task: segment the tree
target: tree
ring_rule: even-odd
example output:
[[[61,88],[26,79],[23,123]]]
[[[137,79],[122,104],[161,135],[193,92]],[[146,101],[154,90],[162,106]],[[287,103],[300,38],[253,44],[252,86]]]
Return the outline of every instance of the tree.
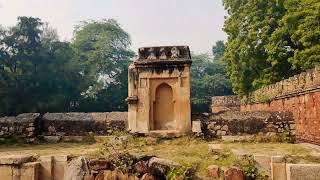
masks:
[[[242,1],[228,0],[224,0],[224,5],[228,12],[229,16],[225,21],[224,30],[228,35],[228,41],[226,44],[226,51],[223,58],[226,60],[228,67],[228,73],[232,81],[234,92],[240,95],[245,95],[261,86],[275,81],[275,77],[278,77],[277,73],[283,73],[287,71],[280,71],[278,72],[274,69],[272,69],[272,64],[267,61],[268,55],[265,47],[266,47],[270,40],[269,38],[274,31],[279,27],[278,20],[284,15],[285,11],[283,4],[284,0],[272,0],[268,1],[260,0],[248,0]],[[287,68],[288,63],[284,63],[281,67]]]
[[[293,71],[299,73],[300,71],[304,71],[313,67],[317,64],[320,64],[320,2],[317,0],[288,0],[283,4],[286,10],[286,14],[279,20],[280,28],[276,29],[273,33],[271,37],[270,43],[267,47],[269,54],[268,60],[275,66],[279,64],[283,61],[287,61],[291,64]]]
[[[228,40],[226,44],[226,51],[223,58],[227,64],[228,73],[232,82],[234,92],[242,96],[247,95],[251,92],[261,87],[289,77],[302,71],[312,67],[316,64],[319,64],[319,5],[318,0],[272,0],[268,1],[262,0],[244,0],[240,1],[234,0],[224,0],[223,3],[229,15],[225,21],[224,30],[228,35]]]
[[[131,59],[135,54],[129,49],[131,42],[129,34],[123,30],[115,20],[110,19],[108,20],[83,22],[76,27],[75,34],[72,44],[78,59],[84,66],[83,73],[87,76],[91,76],[95,78],[97,83],[95,83],[85,92],[84,97],[80,103],[79,110],[88,111],[103,111],[126,110],[125,98],[127,97],[127,68]]]
[[[231,83],[227,76],[225,66],[221,61],[215,60],[207,54],[192,54],[193,63],[191,69],[192,78],[191,89],[192,94],[191,98],[192,102],[192,108],[193,112],[208,112],[211,102],[211,97],[213,96],[232,95],[232,90]]]
[[[55,33],[45,33],[44,23],[39,18],[25,17],[19,17],[17,25],[0,31],[0,84],[0,115],[13,115],[24,112],[68,111],[72,109],[72,102],[78,100],[81,92],[88,88],[84,83],[86,78],[80,74],[80,69],[78,64],[73,57],[73,51],[68,42],[60,42]]]
[[[212,47],[212,51],[214,58],[215,61],[220,60],[221,60],[222,56],[223,57],[225,50],[225,46],[224,42],[220,40],[221,41],[217,41],[215,45]]]

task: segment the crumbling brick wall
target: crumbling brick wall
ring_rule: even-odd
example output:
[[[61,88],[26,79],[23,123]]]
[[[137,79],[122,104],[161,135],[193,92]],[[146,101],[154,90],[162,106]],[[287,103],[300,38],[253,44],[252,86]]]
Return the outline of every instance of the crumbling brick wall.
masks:
[[[281,81],[273,85],[271,85],[254,92],[247,103],[241,105],[241,112],[256,111],[288,111],[293,113],[296,128],[296,138],[298,142],[308,142],[320,145],[320,66],[303,73],[294,76],[286,80]]]
[[[217,113],[227,111],[239,111],[240,109],[240,100],[238,96],[216,96],[212,97],[212,106],[211,104],[212,111],[213,113]]]

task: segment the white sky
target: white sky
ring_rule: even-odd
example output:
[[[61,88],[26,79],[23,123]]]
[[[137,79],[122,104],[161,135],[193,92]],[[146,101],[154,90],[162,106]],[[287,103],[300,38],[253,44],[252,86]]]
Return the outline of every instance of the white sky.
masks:
[[[18,16],[27,16],[40,17],[42,21],[49,22],[51,26],[57,29],[62,40],[69,40],[72,38],[73,28],[79,21],[91,19],[98,20],[112,18],[116,19],[121,25],[131,36],[133,44],[132,49],[136,52],[138,47],[156,45],[189,45],[192,51],[197,52],[211,52],[211,48],[217,40],[226,40],[226,35],[222,30],[224,19],[226,13],[222,5],[222,0],[0,0],[0,25],[10,26],[15,24]]]

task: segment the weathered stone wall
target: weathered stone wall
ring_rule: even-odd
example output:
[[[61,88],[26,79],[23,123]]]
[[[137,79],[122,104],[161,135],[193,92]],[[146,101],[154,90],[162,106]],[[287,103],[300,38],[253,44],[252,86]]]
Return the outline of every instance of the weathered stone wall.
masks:
[[[320,121],[320,66],[317,67],[308,71],[295,76],[277,83],[273,85],[268,86],[254,92],[247,102],[241,105],[241,112],[268,111],[287,111],[292,112],[294,118],[296,129],[296,141],[315,143],[313,144],[320,144],[320,128],[319,130]]]
[[[117,131],[125,131],[127,127],[128,112],[105,112],[103,113],[47,113],[41,116],[39,113],[29,113],[21,114],[15,117],[4,117],[0,118],[0,138],[4,139],[12,137],[23,140],[26,142],[31,143],[35,141],[37,137],[43,136],[47,140],[51,142],[58,142],[61,138],[66,137],[65,140],[75,140],[72,136],[102,135],[109,135]]]
[[[192,116],[193,123],[199,121],[201,122],[201,128],[203,135],[207,138],[212,138],[224,136],[254,135],[262,133],[265,134],[269,133],[278,134],[285,132],[287,132],[294,136],[295,132],[295,128],[292,113],[288,112],[231,112],[227,112],[216,114],[196,114]]]
[[[107,135],[112,133],[115,131],[122,131],[126,129],[127,117],[127,112],[106,112],[104,113],[47,113],[43,115],[42,120],[42,134],[48,136],[83,136],[91,134],[94,135]]]
[[[212,106],[211,104],[212,111],[213,113],[217,113],[227,111],[240,111],[240,100],[238,96],[215,96],[213,97],[212,98]]]
[[[0,138],[16,137],[17,138],[23,139],[27,142],[33,142],[38,134],[39,121],[40,114],[38,113],[24,113],[26,114],[21,114],[15,117],[13,116],[0,118]]]

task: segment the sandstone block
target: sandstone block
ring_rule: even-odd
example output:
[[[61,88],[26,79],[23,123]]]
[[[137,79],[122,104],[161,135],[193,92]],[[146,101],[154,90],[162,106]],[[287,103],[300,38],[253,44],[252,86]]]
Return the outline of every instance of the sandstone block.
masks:
[[[69,162],[67,166],[64,178],[64,180],[82,180],[85,176],[90,174],[89,169],[87,165],[87,162],[85,158],[81,156]]]
[[[258,172],[263,172],[261,171],[267,172],[270,177],[271,173],[271,169],[270,165],[271,161],[271,157],[266,155],[254,155],[254,160],[256,161],[258,170],[260,171]]]
[[[40,176],[39,177],[40,163],[38,162],[33,162],[29,163],[26,163],[22,165],[20,170],[21,172],[21,176],[20,180],[39,180]]]
[[[236,167],[231,167],[229,168],[224,172],[225,180],[244,180],[244,175],[241,169]]]
[[[20,165],[24,163],[29,162],[32,158],[32,156],[30,155],[9,155],[5,156],[1,156],[0,159],[0,165]]]
[[[318,180],[320,176],[320,164],[287,164],[286,167],[287,180]]]
[[[286,180],[286,164],[284,163],[271,163],[271,176],[272,180]]]
[[[218,166],[214,165],[212,165],[208,167],[207,170],[208,173],[207,174],[208,177],[213,178],[219,178],[219,171],[220,171]]]
[[[40,164],[40,168],[39,175],[41,180],[53,180],[54,174],[53,175],[54,171],[53,166],[54,161],[52,156],[40,156],[39,158]]]
[[[201,121],[192,121],[192,132],[195,133],[201,133],[202,132],[201,127]]]
[[[148,162],[144,161],[138,161],[134,166],[134,168],[135,172],[140,173],[142,173],[143,174],[148,172]]]
[[[11,166],[5,165],[1,165],[0,168],[0,179],[5,179],[3,180],[9,179],[11,180],[13,175],[13,171]]]
[[[64,176],[68,162],[68,156],[62,155],[60,156],[54,156],[53,159],[54,163],[53,164],[54,180],[56,180],[63,179],[64,177]]]
[[[61,136],[45,136],[43,137],[46,142],[51,143],[57,143],[61,140]]]

